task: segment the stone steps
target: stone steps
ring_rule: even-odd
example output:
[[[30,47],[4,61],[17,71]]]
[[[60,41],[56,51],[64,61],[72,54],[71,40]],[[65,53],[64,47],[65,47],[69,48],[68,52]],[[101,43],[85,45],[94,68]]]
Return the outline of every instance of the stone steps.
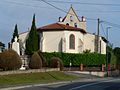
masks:
[[[22,61],[22,67],[19,69],[24,70],[27,68],[28,68],[28,64],[29,60],[28,62],[29,59],[27,55],[21,55],[20,57]]]

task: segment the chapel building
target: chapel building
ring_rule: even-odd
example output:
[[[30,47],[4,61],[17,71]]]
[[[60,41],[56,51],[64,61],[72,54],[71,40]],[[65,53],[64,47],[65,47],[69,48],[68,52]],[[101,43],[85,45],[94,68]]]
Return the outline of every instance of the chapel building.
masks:
[[[45,26],[39,27],[38,26],[37,30],[39,34],[39,49],[43,52],[56,52],[73,53],[83,53],[83,51],[90,50],[90,52],[98,52],[102,54],[106,54],[106,43],[105,39],[101,36],[99,36],[99,42],[95,41],[97,40],[97,35],[87,32],[86,27],[86,19],[83,15],[80,19],[77,15],[72,6],[71,6],[66,16],[62,18],[63,17],[59,17],[59,19],[57,23],[53,23]],[[19,34],[20,46],[20,47],[25,49],[25,46],[26,40],[29,34],[28,30],[27,32]],[[97,51],[96,47],[97,49],[97,42],[98,44],[98,51]]]

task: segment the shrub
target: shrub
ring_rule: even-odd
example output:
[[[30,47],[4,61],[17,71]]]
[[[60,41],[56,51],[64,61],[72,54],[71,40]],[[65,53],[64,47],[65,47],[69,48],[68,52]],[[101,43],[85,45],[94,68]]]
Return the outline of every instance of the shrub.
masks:
[[[42,60],[40,56],[39,56],[37,52],[35,52],[31,57],[29,64],[29,68],[34,69],[38,69],[42,68]]]
[[[20,68],[22,64],[22,62],[19,55],[18,56],[17,52],[13,51],[15,50],[10,49],[8,50],[7,50],[2,53],[1,52],[0,59],[0,68],[4,70],[16,70]]]
[[[60,70],[63,70],[63,63],[61,59],[57,57],[52,57],[50,60],[50,65],[52,68],[56,68],[60,67]]]
[[[90,53],[92,51],[88,49],[87,49],[83,51],[84,55],[86,53]]]
[[[44,58],[42,53],[39,49],[37,52],[40,57],[42,61],[42,67],[46,67],[47,66],[45,58]]]
[[[92,53],[83,54],[77,53],[79,54],[67,53],[63,53],[56,52],[52,53],[43,53],[44,58],[45,58],[47,63],[49,64],[50,60],[50,58],[54,57],[58,57],[61,58],[62,62],[63,61],[64,66],[69,66],[71,61],[73,67],[74,66],[80,66],[81,63],[85,65],[89,65],[87,66],[92,65],[96,65],[100,66],[98,65],[102,66],[100,65],[105,64],[106,59],[106,55],[102,54]]]

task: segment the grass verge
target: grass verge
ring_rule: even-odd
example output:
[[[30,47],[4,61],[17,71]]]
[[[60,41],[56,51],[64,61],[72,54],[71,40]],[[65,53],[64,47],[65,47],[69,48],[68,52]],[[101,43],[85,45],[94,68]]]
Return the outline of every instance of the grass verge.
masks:
[[[56,72],[46,72],[34,73],[20,74],[16,74],[8,75],[0,76],[0,87],[10,86],[13,85],[11,86],[15,85],[13,86],[20,85],[31,84],[44,83],[48,83],[57,81],[61,81],[72,80],[78,78],[76,76],[68,75],[64,74],[64,72],[60,72],[54,71]]]

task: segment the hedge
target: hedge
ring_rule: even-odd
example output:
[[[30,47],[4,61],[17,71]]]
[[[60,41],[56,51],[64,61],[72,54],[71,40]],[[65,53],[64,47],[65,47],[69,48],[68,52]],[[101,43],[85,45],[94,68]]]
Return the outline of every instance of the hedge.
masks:
[[[50,59],[53,57],[58,57],[62,60],[63,60],[64,67],[65,66],[69,66],[70,61],[72,64],[72,66],[79,66],[80,64],[89,65],[87,66],[94,65],[98,65],[96,66],[100,65],[105,64],[105,62],[106,58],[105,60],[106,56],[103,54],[92,53],[84,54],[79,54],[65,53],[56,52],[50,53],[44,52],[43,55],[46,60],[46,61],[49,66]]]
[[[111,54],[110,62],[109,60],[110,64],[118,64],[117,61],[116,57],[111,50],[110,54]]]

